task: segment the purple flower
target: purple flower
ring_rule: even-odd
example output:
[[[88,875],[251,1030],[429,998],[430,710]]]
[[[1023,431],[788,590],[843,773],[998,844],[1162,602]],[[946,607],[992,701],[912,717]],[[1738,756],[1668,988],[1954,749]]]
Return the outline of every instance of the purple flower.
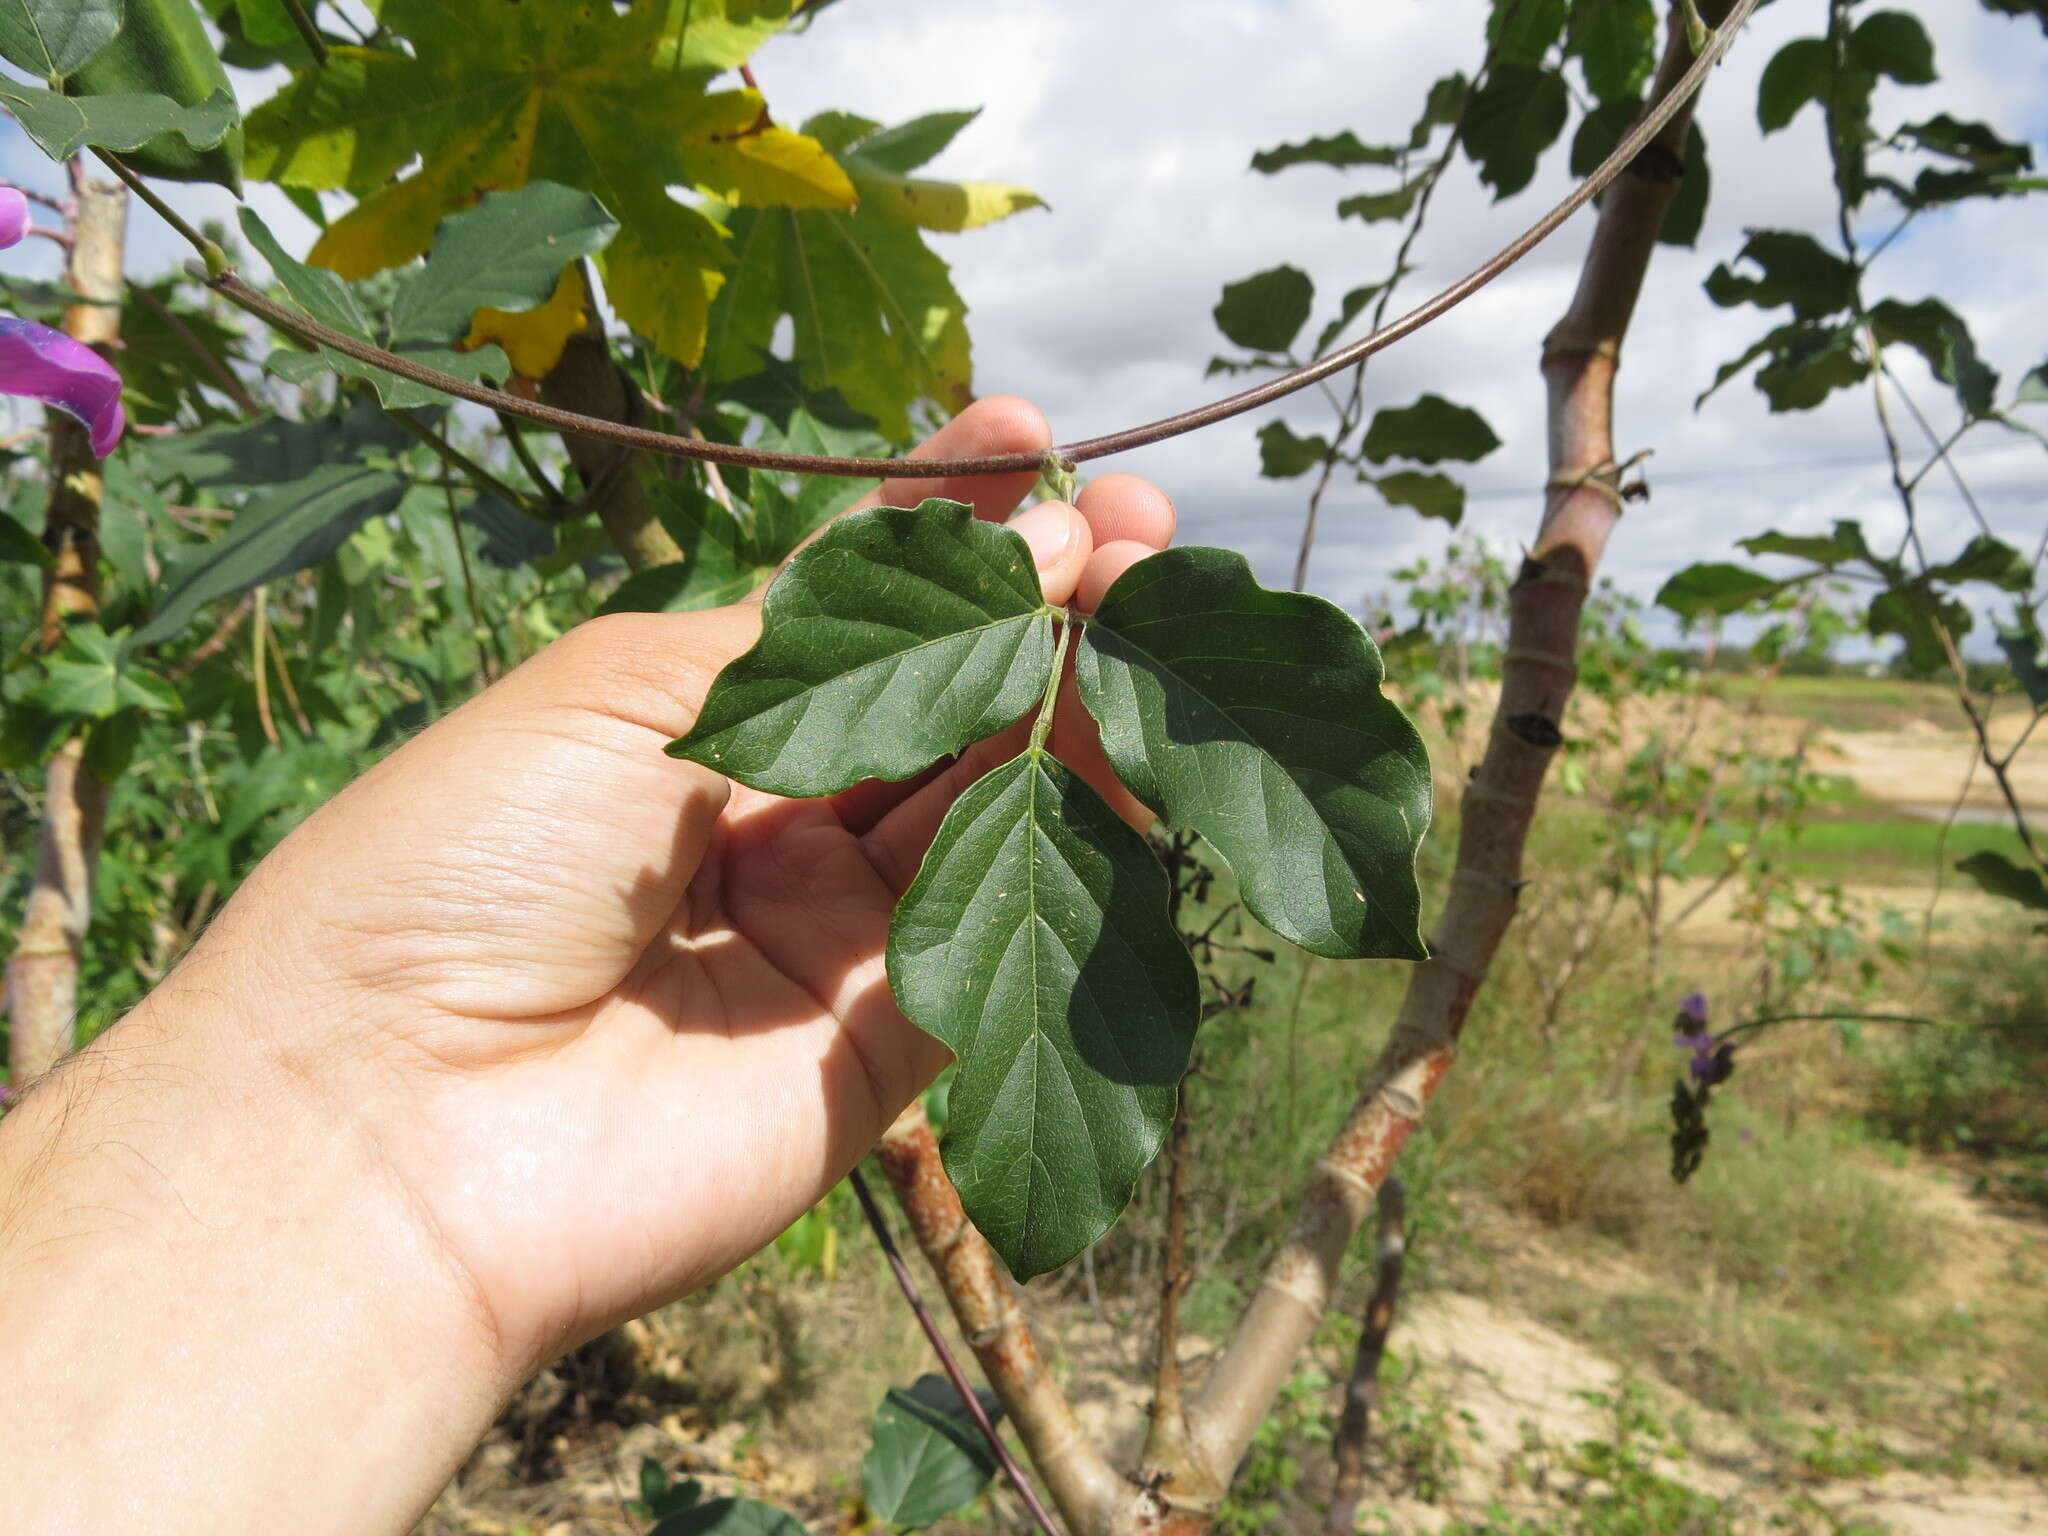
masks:
[[[1719,1073],[1717,1055],[1718,1043],[1714,1035],[1705,1031],[1695,1033],[1679,1033],[1674,1036],[1674,1044],[1692,1052],[1688,1065],[1690,1074],[1695,1082],[1711,1082],[1717,1080]]]
[[[103,458],[114,449],[125,427],[120,378],[114,368],[89,347],[56,330],[15,317],[0,315],[0,393],[29,397],[72,415],[90,430],[93,454]],[[28,226],[27,200],[17,189],[0,187],[0,249],[24,239]]]
[[[28,200],[19,190],[9,187],[0,187],[0,250],[18,244],[25,236],[29,227]]]
[[[1706,999],[1702,993],[1696,991],[1684,998],[1679,1006],[1681,1015],[1702,1027],[1706,1024],[1708,1016]]]
[[[10,316],[0,315],[0,393],[30,397],[70,414],[90,429],[93,454],[103,458],[114,449],[124,430],[125,418],[120,399],[122,383],[115,369],[89,347],[51,328]]]

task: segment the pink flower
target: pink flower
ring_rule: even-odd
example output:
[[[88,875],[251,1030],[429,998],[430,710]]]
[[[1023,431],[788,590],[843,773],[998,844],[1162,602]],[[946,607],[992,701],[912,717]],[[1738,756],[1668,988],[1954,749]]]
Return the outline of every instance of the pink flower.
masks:
[[[24,238],[29,228],[28,202],[24,194],[15,188],[0,187],[0,249],[10,247]]]
[[[72,415],[89,429],[94,455],[104,458],[117,445],[125,427],[120,378],[114,368],[89,347],[54,329],[14,317],[0,314],[0,393],[29,397]],[[25,237],[29,226],[27,198],[17,189],[0,187],[0,249],[12,246]]]

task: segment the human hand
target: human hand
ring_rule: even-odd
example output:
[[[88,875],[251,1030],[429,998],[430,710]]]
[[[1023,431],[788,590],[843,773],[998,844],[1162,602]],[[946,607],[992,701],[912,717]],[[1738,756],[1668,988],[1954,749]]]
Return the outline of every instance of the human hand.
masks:
[[[130,1437],[160,1464],[183,1434],[250,1412],[249,1377],[281,1414],[280,1379],[291,1378],[300,1413],[374,1417],[354,1449],[374,1462],[378,1437],[416,1466],[380,1469],[374,1496],[398,1512],[431,1496],[515,1385],[565,1348],[705,1283],[761,1247],[831,1188],[944,1063],[945,1049],[896,1010],[884,972],[889,916],[954,797],[1022,745],[1029,721],[910,782],[862,785],[830,801],[789,801],[742,788],[662,750],[691,724],[714,675],[757,637],[758,602],[693,615],[618,615],[581,626],[365,774],[266,857],[164,985],[29,1100],[0,1137],[0,1189],[11,1166],[41,1172],[34,1130],[92,1144],[54,1208],[26,1178],[26,1215],[0,1225],[0,1289],[48,1305],[53,1284],[97,1290],[93,1345],[112,1352],[128,1311],[140,1339],[183,1338],[186,1376],[144,1414],[117,1387],[73,1406],[109,1447]],[[1173,505],[1149,483],[1118,474],[1014,519],[1035,554],[1047,602],[1091,608],[1119,573],[1171,539]],[[990,399],[965,412],[924,446],[931,455],[1044,449],[1050,438],[1040,413],[1020,400]],[[1113,780],[1068,677],[1052,748],[1141,827],[1151,819]],[[1018,506],[1032,476],[885,484],[874,504],[950,495],[995,520]],[[237,1486],[211,1436],[190,1449],[194,1484]],[[346,1359],[349,1338],[390,1353],[384,1381]],[[274,1460],[292,1468],[302,1509],[316,1497],[301,1447]],[[108,1227],[67,1225],[64,1205],[121,1213]],[[236,1445],[259,1483],[271,1461],[255,1433]],[[328,1468],[331,1508],[350,1507],[346,1468]],[[69,1315],[58,1312],[37,1335],[58,1356]]]
[[[789,801],[747,790],[661,751],[690,725],[713,676],[757,636],[757,603],[695,615],[620,615],[583,626],[382,763],[307,822],[258,869],[186,965],[212,994],[266,987],[295,1001],[260,1037],[327,1114],[354,1124],[427,1221],[485,1310],[509,1365],[528,1371],[570,1344],[701,1284],[762,1246],[838,1180],[945,1060],[945,1050],[897,1012],[883,967],[890,913],[954,796],[1023,740],[984,744],[959,763],[903,785],[868,784],[832,801]],[[1118,475],[1091,484],[1075,509],[1052,503],[1020,514],[1049,603],[1092,605],[1118,573],[1171,537],[1172,505],[1146,482]],[[1046,446],[1043,418],[1021,401],[987,400],[944,429],[928,452],[977,453]],[[1148,819],[1107,773],[1084,712],[1070,704],[1056,719],[1054,749],[1142,824]],[[973,500],[982,517],[1008,515],[1032,483],[1015,476],[972,484],[900,482],[873,498],[899,504],[938,494]],[[157,1006],[182,1007],[175,978]]]

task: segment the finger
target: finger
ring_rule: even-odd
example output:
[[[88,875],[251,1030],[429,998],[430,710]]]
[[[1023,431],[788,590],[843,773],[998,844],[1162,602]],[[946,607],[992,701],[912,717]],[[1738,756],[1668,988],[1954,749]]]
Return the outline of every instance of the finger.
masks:
[[[1094,539],[1089,524],[1075,506],[1060,502],[1042,502],[1015,515],[1006,526],[1020,535],[1031,550],[1046,603],[1060,609],[1072,601],[1079,582],[1094,552]]]
[[[911,452],[913,458],[970,457],[1023,451],[1042,452],[1053,444],[1050,429],[1038,407],[1016,396],[989,396],[968,407]],[[912,506],[934,497],[970,503],[980,517],[1000,521],[1009,515],[1037,483],[1038,470],[1006,475],[926,479],[896,478],[885,481],[871,499],[865,499],[856,507],[876,505]]]
[[[1021,451],[1039,452],[1051,446],[1051,431],[1037,407],[1015,396],[991,396],[974,403],[909,452],[911,458],[970,457]],[[929,497],[968,503],[985,520],[1001,521],[1008,517],[1037,483],[1037,471],[1018,474],[974,477],[949,476],[933,479],[893,478],[854,502],[841,517],[879,506],[915,506]],[[820,537],[830,522],[804,538],[790,557]],[[748,602],[758,602],[767,590],[765,582],[751,593]]]
[[[1083,612],[1094,612],[1109,589],[1125,572],[1140,561],[1158,552],[1154,546],[1127,539],[1096,547],[1083,570],[1072,600]]]
[[[1075,502],[1090,525],[1097,546],[1125,540],[1134,541],[1155,550],[1164,549],[1173,539],[1178,518],[1173,501],[1152,482],[1131,474],[1113,473],[1092,480],[1080,493]]]

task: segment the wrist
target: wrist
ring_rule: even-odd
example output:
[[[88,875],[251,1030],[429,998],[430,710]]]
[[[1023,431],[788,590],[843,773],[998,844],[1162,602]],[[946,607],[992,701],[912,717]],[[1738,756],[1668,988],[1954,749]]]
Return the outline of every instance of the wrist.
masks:
[[[508,1387],[485,1309],[398,1182],[379,1166],[373,1143],[227,1014],[193,1010],[190,985],[177,1003],[150,1002],[40,1083],[0,1125],[0,1311],[7,1323],[10,1388],[0,1406],[0,1475],[23,1530],[112,1528],[147,1498],[152,1529],[407,1529],[483,1431]]]

